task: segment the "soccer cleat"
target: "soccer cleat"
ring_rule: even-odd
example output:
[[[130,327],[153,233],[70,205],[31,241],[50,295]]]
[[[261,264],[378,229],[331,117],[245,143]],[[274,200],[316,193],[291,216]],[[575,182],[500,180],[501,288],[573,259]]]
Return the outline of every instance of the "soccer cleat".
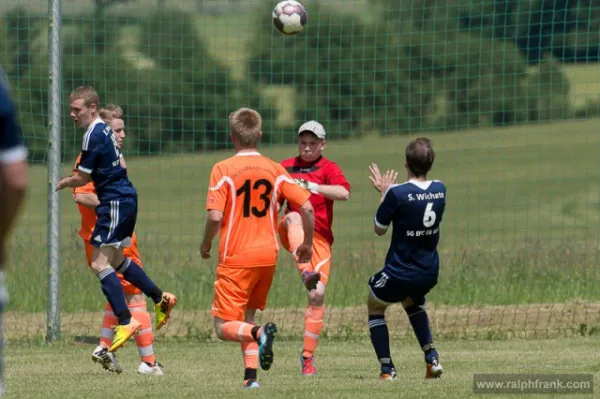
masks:
[[[155,361],[154,365],[145,362],[141,362],[137,370],[138,373],[141,374],[147,375],[162,376],[164,375],[164,368],[159,362]]]
[[[320,280],[321,276],[319,272],[310,270],[306,270],[302,272],[302,279],[303,283],[308,291],[315,289],[317,285]]]
[[[244,381],[243,386],[246,389],[260,388],[260,385],[256,379],[249,379]]]
[[[302,370],[302,374],[306,376],[314,376],[317,374],[317,370],[316,370],[314,357],[303,357],[301,353],[300,357]]]
[[[433,359],[431,363],[427,363],[426,368],[426,373],[425,378],[428,379],[433,379],[440,378],[443,371],[443,369],[441,365],[437,359]]]
[[[161,302],[155,305],[156,319],[156,329],[158,330],[165,325],[170,317],[171,309],[176,305],[177,299],[173,294],[168,293],[164,292],[162,297]]]
[[[439,356],[436,350],[432,350],[425,354],[426,369],[426,373],[425,378],[430,379],[440,378],[443,371],[443,369],[439,361]]]
[[[100,364],[106,370],[120,374],[123,371],[117,361],[116,356],[114,353],[109,352],[107,348],[103,346],[97,346],[92,353],[91,357],[93,361]]]
[[[259,344],[259,357],[260,365],[263,370],[269,370],[273,362],[274,358],[273,348],[273,343],[277,332],[277,328],[275,324],[271,322],[267,322],[262,328],[262,330],[258,340]]]
[[[131,318],[129,324],[125,325],[119,325],[115,327],[113,340],[108,352],[114,352],[125,344],[127,340],[138,332],[141,328],[141,324],[135,318]]]
[[[397,374],[395,370],[395,368],[387,366],[381,366],[380,380],[385,381],[392,381],[396,379],[397,378]]]

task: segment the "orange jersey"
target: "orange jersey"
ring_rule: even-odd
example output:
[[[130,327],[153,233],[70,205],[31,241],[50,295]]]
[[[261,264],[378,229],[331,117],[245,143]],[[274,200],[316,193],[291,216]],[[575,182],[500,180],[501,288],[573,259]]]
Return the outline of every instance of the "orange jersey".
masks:
[[[214,165],[211,173],[206,205],[206,210],[219,210],[224,213],[220,231],[219,264],[230,267],[248,267],[271,266],[276,264],[279,247],[277,236],[277,202],[281,197],[298,208],[310,198],[310,192],[298,186],[281,165],[256,152],[248,152],[238,154]]]
[[[78,235],[87,242],[89,242],[96,224],[97,219],[96,210],[77,204],[81,217],[81,225]],[[131,239],[131,243],[130,247],[124,249],[124,255],[127,257],[132,258],[141,265],[140,255],[137,246],[137,238],[134,232]],[[90,182],[83,186],[74,188],[73,191],[73,197],[76,194],[95,194],[96,192],[95,187],[93,182]],[[81,155],[79,153],[73,169],[76,173],[78,170],[78,165],[80,161]]]

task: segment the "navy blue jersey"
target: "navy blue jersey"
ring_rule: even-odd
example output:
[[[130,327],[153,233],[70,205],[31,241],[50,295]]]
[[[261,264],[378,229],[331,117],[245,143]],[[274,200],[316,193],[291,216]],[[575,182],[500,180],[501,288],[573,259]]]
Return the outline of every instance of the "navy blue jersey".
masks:
[[[20,127],[17,121],[16,110],[14,104],[11,99],[8,84],[6,78],[0,69],[0,163],[7,164],[18,162],[25,160],[27,156],[27,151],[22,141]]]
[[[439,181],[420,181],[412,180],[401,184],[393,185],[384,193],[384,198],[379,207],[375,219],[376,225],[381,228],[386,228],[393,223],[393,230],[390,246],[386,257],[384,270],[390,277],[401,280],[437,277],[439,273],[439,260],[437,248],[440,234],[439,228],[445,208],[446,189],[443,183]]]
[[[120,161],[121,155],[111,129],[102,119],[98,118],[91,124],[83,138],[82,153],[78,169],[85,173],[90,174],[94,183],[99,201],[103,203],[114,200],[131,197],[137,197],[137,193],[134,187],[128,178],[126,169],[121,167]]]

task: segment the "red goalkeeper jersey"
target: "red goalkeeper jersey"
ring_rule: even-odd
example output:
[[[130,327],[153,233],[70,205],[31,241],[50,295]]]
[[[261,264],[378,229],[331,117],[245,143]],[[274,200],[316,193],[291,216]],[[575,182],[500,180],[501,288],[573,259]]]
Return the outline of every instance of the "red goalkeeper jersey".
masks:
[[[314,183],[326,185],[339,185],[344,187],[350,192],[350,185],[339,166],[334,162],[327,159],[322,156],[315,161],[308,163],[303,161],[300,157],[296,157],[284,160],[281,164],[293,178],[301,178]],[[315,221],[315,232],[327,240],[331,246],[334,241],[332,229],[333,217],[333,209],[334,201],[327,198],[319,194],[311,194],[310,201],[314,207]],[[292,211],[299,211],[289,204],[286,213]]]

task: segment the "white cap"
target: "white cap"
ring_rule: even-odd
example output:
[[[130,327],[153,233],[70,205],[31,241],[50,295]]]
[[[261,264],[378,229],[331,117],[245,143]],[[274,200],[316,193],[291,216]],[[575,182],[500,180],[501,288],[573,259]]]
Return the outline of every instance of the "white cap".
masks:
[[[323,125],[316,121],[312,120],[307,122],[300,126],[298,133],[299,135],[304,132],[307,131],[314,133],[319,139],[325,139],[326,137],[326,132],[323,126]]]

